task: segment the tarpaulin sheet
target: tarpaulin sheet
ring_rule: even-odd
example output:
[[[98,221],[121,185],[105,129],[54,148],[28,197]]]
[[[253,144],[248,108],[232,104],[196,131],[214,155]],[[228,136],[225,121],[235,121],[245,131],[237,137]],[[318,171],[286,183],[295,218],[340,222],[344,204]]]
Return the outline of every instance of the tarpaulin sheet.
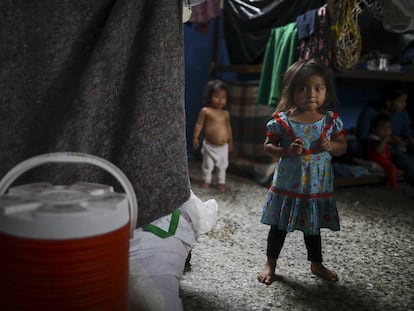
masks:
[[[231,64],[254,64],[261,63],[262,59],[270,33],[273,28],[279,27],[295,21],[297,17],[309,10],[318,8],[325,4],[327,1],[313,0],[306,1],[284,0],[224,0],[223,12],[224,32]]]

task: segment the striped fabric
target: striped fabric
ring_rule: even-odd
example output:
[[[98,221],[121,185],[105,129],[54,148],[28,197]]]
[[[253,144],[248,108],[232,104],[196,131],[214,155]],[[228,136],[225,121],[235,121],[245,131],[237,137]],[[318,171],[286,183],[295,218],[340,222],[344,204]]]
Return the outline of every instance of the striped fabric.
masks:
[[[231,123],[233,132],[234,148],[234,155],[240,157],[248,158],[248,159],[267,162],[271,162],[271,158],[263,152],[263,145],[266,135],[266,124],[271,118],[275,108],[270,106],[256,104],[256,100],[258,89],[259,81],[237,81],[231,83],[231,101],[230,105]]]
[[[253,175],[255,180],[260,183],[266,183],[271,177],[274,171],[275,160],[264,153],[263,145],[266,135],[266,124],[271,118],[275,108],[265,105],[260,105],[256,104],[256,99],[258,91],[259,81],[234,81],[230,83],[231,89],[231,101],[229,106],[230,110],[233,135],[233,151],[230,162],[237,169]]]

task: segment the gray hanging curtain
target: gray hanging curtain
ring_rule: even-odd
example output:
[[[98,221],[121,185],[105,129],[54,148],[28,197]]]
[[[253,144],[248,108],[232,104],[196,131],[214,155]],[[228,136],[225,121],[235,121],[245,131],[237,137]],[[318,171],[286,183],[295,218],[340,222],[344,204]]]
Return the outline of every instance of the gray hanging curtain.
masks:
[[[126,174],[135,188],[138,200],[139,215],[138,226],[170,213],[189,198],[189,186],[185,132],[182,9],[182,1],[160,0],[94,0],[34,1],[16,0],[12,1],[0,0],[0,177],[16,164],[32,156],[44,153],[60,151],[82,152],[102,157],[114,163]],[[34,170],[17,183],[40,181],[49,181],[55,183],[66,183],[79,180],[113,184],[113,180],[97,168],[52,165]]]

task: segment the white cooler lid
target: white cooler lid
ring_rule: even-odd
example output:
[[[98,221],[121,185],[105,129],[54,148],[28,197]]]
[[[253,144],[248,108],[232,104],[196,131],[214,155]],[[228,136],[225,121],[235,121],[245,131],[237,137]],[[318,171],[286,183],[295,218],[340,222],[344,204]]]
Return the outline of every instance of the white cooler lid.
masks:
[[[96,236],[111,232],[120,228],[129,222],[129,212],[127,195],[114,192],[111,186],[93,183],[81,182],[64,186],[41,182],[9,188],[8,194],[0,196],[0,232],[14,236],[35,239],[57,240],[62,239],[69,239]]]

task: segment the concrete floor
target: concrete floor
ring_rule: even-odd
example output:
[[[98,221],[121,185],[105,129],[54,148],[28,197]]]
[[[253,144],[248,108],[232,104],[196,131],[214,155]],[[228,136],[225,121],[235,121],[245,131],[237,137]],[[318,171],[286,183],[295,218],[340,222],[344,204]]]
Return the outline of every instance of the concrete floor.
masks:
[[[278,263],[277,274],[278,280],[269,286],[258,283],[256,277],[265,262],[265,254],[268,226],[260,224],[261,209],[267,190],[253,181],[239,176],[229,175],[225,193],[219,193],[214,189],[200,189],[200,162],[190,162],[190,173],[193,190],[203,201],[214,197],[219,205],[218,219],[215,228],[207,234],[200,236],[199,242],[192,251],[191,270],[184,273],[181,283],[181,294],[185,311],[207,311],[218,310],[313,310],[317,311],[330,310],[340,311],[379,310],[414,310],[414,225],[414,189],[402,183],[399,193],[391,193],[388,189],[381,185],[337,189],[336,194],[342,229],[338,232],[322,231],[324,264],[338,273],[340,280],[334,284],[321,280],[310,273],[302,233],[294,232],[288,235]]]

